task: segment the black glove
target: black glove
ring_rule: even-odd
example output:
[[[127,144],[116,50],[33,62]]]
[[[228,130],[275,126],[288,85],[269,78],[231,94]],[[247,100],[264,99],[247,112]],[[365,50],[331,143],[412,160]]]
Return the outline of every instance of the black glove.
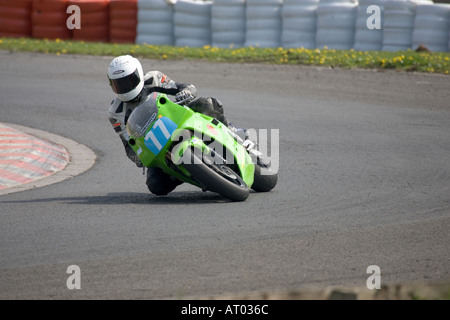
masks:
[[[182,101],[186,101],[194,99],[194,97],[192,93],[188,91],[181,91],[175,95],[175,100],[178,102]]]
[[[136,165],[138,167],[143,167],[143,165],[140,160],[139,158],[132,148],[127,144],[125,147],[126,153],[129,159],[133,161]]]

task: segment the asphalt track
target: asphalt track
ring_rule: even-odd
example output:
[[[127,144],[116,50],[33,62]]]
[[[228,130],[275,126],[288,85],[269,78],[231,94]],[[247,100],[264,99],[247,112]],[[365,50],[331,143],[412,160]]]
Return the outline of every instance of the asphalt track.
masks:
[[[146,189],[142,172],[127,159],[120,142],[108,121],[107,112],[112,95],[106,80],[106,69],[112,57],[60,56],[0,51],[0,121],[42,130],[77,142],[94,151],[97,158],[92,168],[79,175],[46,186],[0,196],[0,299],[174,299],[258,291],[318,289],[330,286],[366,286],[369,265],[380,266],[382,284],[445,281],[450,280],[450,76],[328,69],[315,67],[217,64],[188,61],[143,61],[144,70],[161,70],[177,81],[191,82],[198,87],[200,95],[217,97],[223,101],[227,117],[238,125],[260,129],[279,129],[280,160],[278,186],[269,193],[252,193],[244,203],[231,203],[214,194],[184,184],[166,197],[154,197]],[[81,289],[68,290],[67,283],[69,265],[78,265],[81,273]]]

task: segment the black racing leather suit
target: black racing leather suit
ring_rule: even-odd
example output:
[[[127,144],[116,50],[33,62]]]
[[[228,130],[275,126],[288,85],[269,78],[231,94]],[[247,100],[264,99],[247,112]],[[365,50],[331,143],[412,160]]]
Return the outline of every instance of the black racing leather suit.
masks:
[[[150,71],[144,75],[144,87],[140,94],[134,99],[128,102],[124,102],[117,98],[113,100],[109,109],[109,119],[115,131],[119,136],[125,148],[126,154],[138,167],[142,167],[142,164],[132,148],[128,145],[129,136],[126,127],[127,121],[132,112],[139,104],[144,99],[152,92],[159,92],[174,96],[181,92],[190,94],[194,99],[187,105],[193,110],[215,118],[229,127],[229,123],[224,115],[222,103],[217,99],[210,97],[203,97],[195,98],[197,94],[197,90],[194,85],[186,83],[179,83],[174,81],[161,72],[157,71]],[[174,190],[182,181],[168,175],[158,168],[148,168],[146,183],[150,191],[157,195],[165,195]]]

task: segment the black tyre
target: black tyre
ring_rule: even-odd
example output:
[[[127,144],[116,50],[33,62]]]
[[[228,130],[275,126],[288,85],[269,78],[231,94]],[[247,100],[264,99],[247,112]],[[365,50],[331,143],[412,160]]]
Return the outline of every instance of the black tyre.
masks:
[[[215,192],[233,201],[243,201],[249,196],[249,188],[239,175],[226,165],[222,164],[215,164],[210,156],[203,155],[201,159],[188,148],[185,152],[185,159],[191,159],[190,163],[183,163],[184,168],[192,175],[193,179],[197,181],[203,188],[203,190],[207,190]]]
[[[271,170],[270,166],[258,157],[255,166],[254,183],[253,181],[252,189],[258,192],[267,192],[271,190],[275,187],[277,183],[278,177],[277,173]]]

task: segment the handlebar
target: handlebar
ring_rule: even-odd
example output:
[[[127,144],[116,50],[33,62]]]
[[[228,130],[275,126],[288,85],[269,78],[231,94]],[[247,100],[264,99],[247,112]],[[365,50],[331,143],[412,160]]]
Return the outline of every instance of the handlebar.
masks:
[[[192,97],[191,97],[178,101],[174,101],[175,104],[183,105],[184,104],[187,102],[189,102],[193,100],[194,98]]]

